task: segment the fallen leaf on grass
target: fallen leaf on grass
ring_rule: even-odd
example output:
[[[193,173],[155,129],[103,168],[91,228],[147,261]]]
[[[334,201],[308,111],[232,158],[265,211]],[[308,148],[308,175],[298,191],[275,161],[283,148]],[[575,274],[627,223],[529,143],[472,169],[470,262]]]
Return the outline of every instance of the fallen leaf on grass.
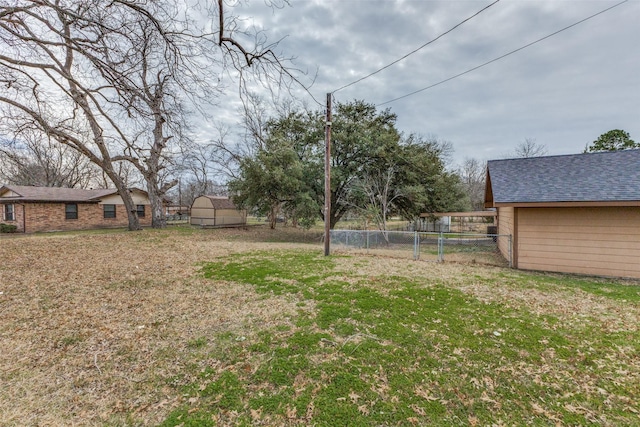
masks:
[[[418,396],[423,398],[429,401],[434,401],[438,400],[438,398],[433,396],[430,391],[425,389],[421,386],[417,386],[414,390],[414,393]]]
[[[286,410],[286,414],[288,419],[296,419],[297,417],[297,408],[295,407],[291,407],[288,405],[287,404]]]
[[[253,421],[257,421],[261,419],[262,413],[262,408],[258,408],[260,409],[250,409],[250,415]]]
[[[421,416],[426,416],[426,411],[424,410],[425,409],[414,404],[410,406],[413,411],[417,414]]]
[[[306,414],[305,415],[305,419],[308,420],[312,419],[315,410],[315,406],[312,400],[307,406]]]

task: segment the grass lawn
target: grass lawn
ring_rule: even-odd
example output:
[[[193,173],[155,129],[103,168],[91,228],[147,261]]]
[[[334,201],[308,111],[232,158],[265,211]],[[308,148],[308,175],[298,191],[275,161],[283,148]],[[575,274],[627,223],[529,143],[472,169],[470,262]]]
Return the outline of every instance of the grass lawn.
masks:
[[[182,426],[289,425],[343,426],[502,425],[640,425],[640,286],[633,282],[522,272],[504,268],[461,263],[434,263],[339,253],[325,259],[317,234],[288,229],[210,230],[182,226],[163,230],[58,233],[0,238],[0,425]]]

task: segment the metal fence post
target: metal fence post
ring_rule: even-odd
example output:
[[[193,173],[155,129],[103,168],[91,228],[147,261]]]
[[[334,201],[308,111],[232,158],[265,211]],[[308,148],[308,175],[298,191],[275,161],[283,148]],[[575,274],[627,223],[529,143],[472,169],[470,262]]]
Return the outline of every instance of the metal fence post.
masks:
[[[418,259],[418,250],[417,252],[418,244],[418,233],[416,232],[414,232],[414,238],[413,253],[413,259],[416,260]]]
[[[444,260],[444,239],[443,234],[441,231],[438,237],[438,262],[443,262]]]
[[[513,268],[512,257],[512,234],[508,235],[508,244],[509,262],[509,268]]]
[[[370,246],[370,241],[369,243],[370,235],[369,230],[366,230],[366,249],[368,250]]]

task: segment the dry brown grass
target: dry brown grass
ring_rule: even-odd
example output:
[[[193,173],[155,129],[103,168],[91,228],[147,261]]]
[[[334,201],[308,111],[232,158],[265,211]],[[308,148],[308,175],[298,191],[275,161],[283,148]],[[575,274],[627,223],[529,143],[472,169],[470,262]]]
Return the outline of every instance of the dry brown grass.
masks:
[[[231,253],[265,248],[296,246],[289,244],[250,243],[263,231],[207,230],[193,235],[176,233],[164,238],[151,229],[140,233],[93,234],[89,233],[37,235],[1,239],[0,285],[0,425],[101,425],[106,421],[115,422],[120,414],[134,412],[151,425],[161,420],[180,398],[161,385],[173,377],[190,371],[184,367],[190,363],[202,363],[189,356],[189,345],[199,338],[215,336],[217,332],[228,332],[249,338],[257,325],[267,328],[269,324],[287,322],[287,315],[295,311],[294,303],[284,298],[257,296],[251,287],[205,280],[198,273],[198,263]]]
[[[298,309],[295,298],[259,295],[249,286],[203,279],[199,273],[199,263],[230,254],[265,249],[311,247],[304,243],[265,243],[277,235],[261,228],[248,231],[229,230],[199,230],[194,233],[148,230],[138,233],[117,232],[101,234],[79,233],[23,236],[0,239],[0,424],[9,426],[36,425],[40,426],[126,424],[128,413],[148,425],[155,425],[183,401],[176,387],[167,387],[173,380],[185,385],[194,381],[191,377],[207,366],[216,369],[227,362],[198,356],[212,347],[224,345],[214,338],[222,332],[250,341],[258,330],[288,323]],[[384,287],[376,277],[394,275],[429,279],[424,283],[442,283],[487,301],[528,308],[538,314],[554,314],[563,322],[599,322],[609,330],[636,330],[640,322],[640,308],[627,306],[623,312],[616,301],[579,291],[558,291],[550,295],[538,289],[514,285],[522,279],[516,274],[510,281],[509,270],[496,267],[451,263],[440,264],[370,256],[336,257],[337,269],[372,278],[371,286]],[[292,235],[279,238],[285,240],[311,240]],[[311,248],[323,249],[318,241]],[[205,346],[199,354],[198,345]]]

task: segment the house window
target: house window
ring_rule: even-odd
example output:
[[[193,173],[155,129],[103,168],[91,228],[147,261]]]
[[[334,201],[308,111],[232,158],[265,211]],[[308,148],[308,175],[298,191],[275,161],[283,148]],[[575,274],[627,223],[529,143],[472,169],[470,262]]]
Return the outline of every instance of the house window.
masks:
[[[14,205],[12,204],[5,204],[4,207],[4,220],[7,221],[14,221],[15,219],[14,209]]]
[[[112,218],[116,218],[116,208],[115,204],[104,204],[103,207],[103,214],[105,219]]]
[[[72,219],[78,219],[78,205],[76,204],[65,204],[65,217],[67,220]]]
[[[136,212],[138,217],[141,218],[145,217],[145,205],[136,205]]]

